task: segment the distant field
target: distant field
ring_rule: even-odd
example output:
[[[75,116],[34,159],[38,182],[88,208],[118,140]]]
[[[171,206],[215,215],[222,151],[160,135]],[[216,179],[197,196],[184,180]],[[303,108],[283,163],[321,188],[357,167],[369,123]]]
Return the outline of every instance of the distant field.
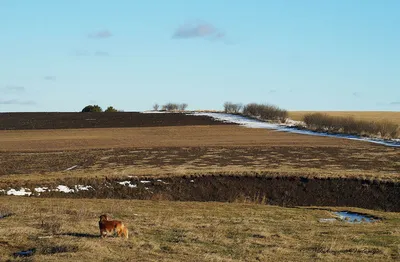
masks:
[[[380,217],[383,221],[370,224],[349,224],[344,222],[322,223],[318,219],[334,217],[330,210],[343,210],[343,208],[288,208],[248,203],[244,203],[239,198],[237,203],[149,201],[97,199],[61,199],[51,198],[45,199],[18,197],[1,197],[0,213],[12,215],[0,220],[0,261],[6,261],[13,258],[12,254],[23,250],[36,249],[33,260],[16,260],[20,261],[251,261],[399,261],[400,222],[398,213],[389,213],[358,209],[351,209]],[[128,240],[115,238],[99,239],[98,217],[105,213],[125,222],[131,232]]]
[[[34,130],[0,130],[0,151],[26,152],[71,150],[84,149],[109,148],[166,147],[191,147],[214,146],[226,146],[230,147],[241,146],[263,146],[267,147],[276,146],[290,146],[305,147],[309,146],[318,147],[342,147],[346,146],[367,147],[376,147],[376,145],[362,142],[345,139],[331,138],[296,134],[263,129],[256,129],[246,128],[234,125],[219,126],[191,126],[169,127],[152,127],[116,128],[72,129]]]
[[[336,116],[347,117],[351,116],[355,118],[360,120],[373,121],[388,120],[400,125],[400,111],[386,112],[388,111],[289,111],[289,117],[294,120],[300,121],[305,114],[312,113],[325,113],[332,116]]]
[[[24,113],[0,113],[0,130],[28,130],[57,129],[97,128],[111,128],[134,127],[180,126],[195,125],[231,125],[229,124],[215,121],[209,117],[188,115],[183,113],[151,113],[129,112],[105,112],[101,113],[61,112],[26,112]]]
[[[48,130],[32,130],[0,131],[0,174],[4,181],[15,181],[13,174],[19,174],[19,179],[44,179],[65,177],[66,173],[61,171],[75,165],[79,166],[72,172],[68,172],[68,177],[89,177],[116,174],[155,175],[212,172],[228,172],[239,173],[247,171],[263,171],[290,172],[294,174],[314,174],[320,177],[332,176],[339,177],[356,176],[397,179],[396,171],[400,171],[400,162],[398,158],[398,149],[353,140],[293,134],[262,129],[253,129],[236,126],[183,126],[177,127],[123,128]]]

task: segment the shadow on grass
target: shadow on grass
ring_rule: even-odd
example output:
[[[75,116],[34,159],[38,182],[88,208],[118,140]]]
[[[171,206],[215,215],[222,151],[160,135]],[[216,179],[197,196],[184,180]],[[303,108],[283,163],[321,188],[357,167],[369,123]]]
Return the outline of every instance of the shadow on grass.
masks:
[[[99,238],[101,237],[97,234],[80,233],[72,232],[68,232],[66,233],[62,233],[58,235],[69,236],[84,238]]]
[[[1,211],[0,213],[0,219],[6,218],[15,215],[13,213],[9,213],[1,214]]]

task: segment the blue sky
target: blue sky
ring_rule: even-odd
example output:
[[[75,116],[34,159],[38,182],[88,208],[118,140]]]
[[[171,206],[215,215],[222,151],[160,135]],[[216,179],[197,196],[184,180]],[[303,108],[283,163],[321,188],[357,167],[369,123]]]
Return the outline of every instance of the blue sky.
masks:
[[[176,102],[189,104],[189,109],[221,109],[225,101],[248,103],[271,103],[290,110],[400,110],[400,1],[336,0],[327,1],[313,0],[251,0],[247,1],[233,0],[116,0],[112,1],[84,0],[0,0],[0,112],[19,111],[79,111],[87,104],[98,104],[104,108],[110,105],[125,111],[138,111],[151,109],[154,103]]]

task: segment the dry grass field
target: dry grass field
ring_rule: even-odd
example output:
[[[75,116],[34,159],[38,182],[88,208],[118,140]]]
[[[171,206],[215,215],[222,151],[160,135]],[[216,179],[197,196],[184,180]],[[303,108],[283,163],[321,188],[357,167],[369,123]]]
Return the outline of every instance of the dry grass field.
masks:
[[[351,116],[359,120],[372,121],[376,121],[387,120],[395,123],[400,125],[400,112],[396,111],[390,112],[392,111],[289,111],[289,117],[294,120],[301,121],[304,115],[311,113],[325,113],[331,116],[347,117]]]
[[[322,223],[318,219],[332,217],[331,209],[286,208],[248,203],[209,203],[124,200],[53,199],[3,197],[0,212],[13,214],[0,220],[0,261],[23,261],[395,261],[399,259],[400,221],[399,214],[357,209],[355,210],[380,217],[382,221],[369,224],[349,224],[344,222]],[[98,215],[106,213],[128,225],[130,236],[128,240],[110,237],[105,239],[99,239],[98,222]],[[11,256],[16,252],[35,248],[35,256],[22,260]]]

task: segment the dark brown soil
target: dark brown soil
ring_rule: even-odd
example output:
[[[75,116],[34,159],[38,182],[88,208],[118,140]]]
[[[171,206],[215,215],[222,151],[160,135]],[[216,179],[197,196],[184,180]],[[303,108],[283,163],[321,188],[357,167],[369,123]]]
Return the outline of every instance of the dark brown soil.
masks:
[[[145,127],[168,126],[203,125],[226,125],[226,123],[218,122],[207,116],[198,116],[188,115],[181,113],[150,113],[128,112],[87,113],[75,112],[51,112],[47,113],[43,112],[23,113],[0,113],[0,130],[15,130],[38,129],[63,129],[86,128],[100,128],[123,127]]]
[[[218,168],[229,167],[233,169],[247,168],[256,170],[289,168],[317,170],[335,172],[347,171],[360,172],[374,172],[379,178],[379,174],[400,172],[400,166],[397,149],[384,147],[371,147],[364,152],[360,152],[360,148],[354,147],[281,147],[277,146],[271,147],[256,147],[233,147],[229,148],[217,147],[185,147],[145,148],[97,150],[82,150],[59,152],[40,152],[34,153],[0,152],[0,175],[40,173],[62,171],[72,166],[79,165],[75,170],[97,170],[105,168],[127,167],[132,166],[137,170],[151,168],[155,169],[166,168],[178,168],[182,166],[186,168],[200,171],[209,168]]]
[[[158,179],[129,179],[132,185],[136,185],[136,188],[131,188],[106,179],[99,181],[92,181],[93,190],[70,193],[51,192],[42,194],[41,196],[83,198],[81,197],[98,198],[149,199],[156,200],[197,201],[217,201],[230,202],[239,201],[260,202],[273,205],[290,206],[344,206],[400,212],[400,183],[373,181],[358,179],[312,179],[304,177],[290,177],[268,175],[250,176],[205,175],[193,177],[173,177]]]

